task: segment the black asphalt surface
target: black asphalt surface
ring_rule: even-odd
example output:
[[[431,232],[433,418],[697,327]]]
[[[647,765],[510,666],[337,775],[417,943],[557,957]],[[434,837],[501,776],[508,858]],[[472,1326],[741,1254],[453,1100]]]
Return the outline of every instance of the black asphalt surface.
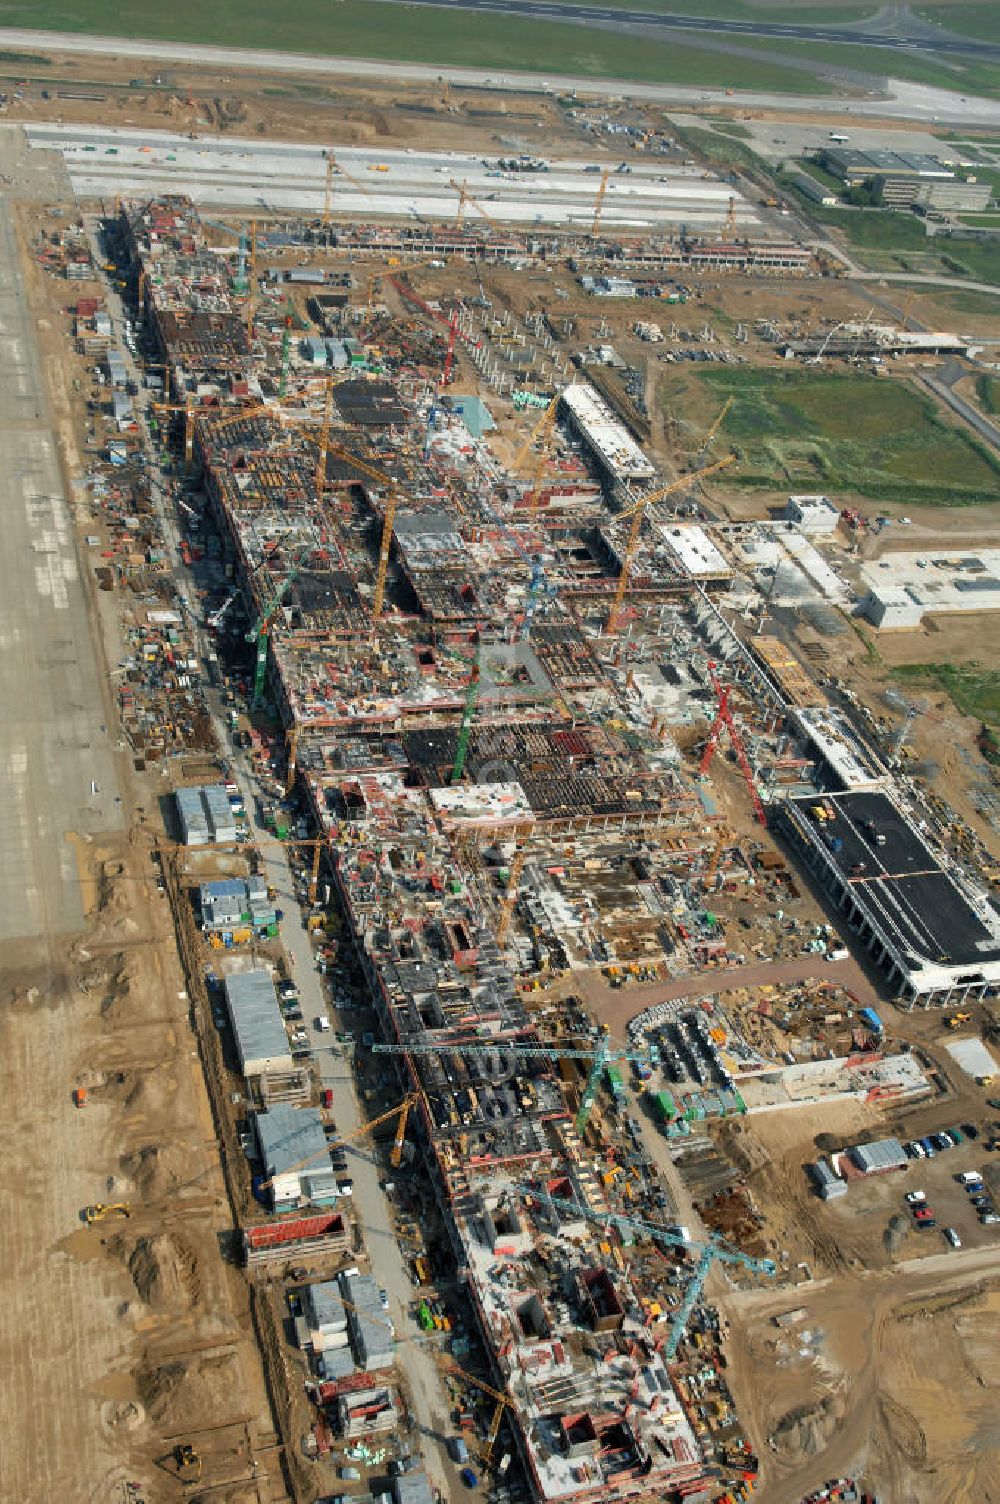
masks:
[[[836,838],[843,844],[834,857],[858,904],[871,910],[900,951],[931,961],[975,967],[1000,958],[1000,951],[974,910],[908,821],[903,820],[891,801],[881,792],[860,791],[830,795],[827,801],[836,811],[836,818],[819,826],[825,838]]]
[[[486,12],[543,20],[618,23],[622,28],[640,26],[648,29],[793,41],[806,41],[861,45],[892,50],[974,57],[980,59],[1000,58],[1000,45],[942,32],[941,36],[915,35],[911,36],[853,28],[687,16],[641,10],[605,9],[598,5],[586,5],[544,0],[404,0],[409,8],[418,5]]]

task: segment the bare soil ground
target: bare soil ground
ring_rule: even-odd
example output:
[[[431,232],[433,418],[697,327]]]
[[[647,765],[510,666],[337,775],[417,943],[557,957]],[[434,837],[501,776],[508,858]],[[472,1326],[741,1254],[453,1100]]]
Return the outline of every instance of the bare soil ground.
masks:
[[[280,1500],[286,1496],[260,1364],[253,1338],[244,1280],[221,1258],[232,1224],[167,901],[156,889],[149,832],[135,821],[136,807],[156,808],[156,792],[126,779],[121,788],[134,831],[121,839],[73,841],[87,928],[68,940],[42,939],[9,946],[0,960],[0,1100],[5,1102],[7,1200],[0,1274],[0,1423],[4,1498],[26,1501],[117,1499],[123,1479],[139,1480],[150,1503],[182,1496],[171,1452],[177,1440],[193,1441],[205,1458],[203,1485],[229,1504]],[[66,284],[46,283],[33,262],[25,266],[64,467],[78,474],[79,400],[73,397],[64,315]],[[126,1203],[132,1215],[83,1224],[82,1208],[97,1203]],[[113,600],[101,597],[107,656],[117,656]],[[73,1091],[87,1088],[87,1106],[74,1107]],[[95,630],[98,603],[90,593]]]
[[[842,1472],[861,1474],[881,1498],[932,1504],[944,1499],[961,1503],[998,1498],[998,1338],[1000,1334],[1000,1299],[992,1273],[975,1254],[963,1265],[933,1256],[891,1281],[854,1275],[798,1289],[782,1303],[769,1299],[770,1311],[804,1306],[804,1321],[782,1332],[768,1316],[749,1317],[753,1297],[735,1296],[746,1324],[733,1343],[733,1368],[738,1398],[746,1385],[746,1398],[761,1436],[765,1475],[761,1497],[769,1504],[796,1504],[805,1491]]]

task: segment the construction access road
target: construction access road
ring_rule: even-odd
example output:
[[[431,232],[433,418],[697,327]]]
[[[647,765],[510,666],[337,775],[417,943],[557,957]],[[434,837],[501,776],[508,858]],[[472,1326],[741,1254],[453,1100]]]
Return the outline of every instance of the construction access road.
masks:
[[[60,470],[57,438],[51,422],[11,211],[6,196],[0,199],[0,506],[4,522],[0,534],[0,769],[0,938],[6,942],[81,929],[83,912],[73,835],[85,841],[120,824],[115,765],[77,558],[73,521]]]

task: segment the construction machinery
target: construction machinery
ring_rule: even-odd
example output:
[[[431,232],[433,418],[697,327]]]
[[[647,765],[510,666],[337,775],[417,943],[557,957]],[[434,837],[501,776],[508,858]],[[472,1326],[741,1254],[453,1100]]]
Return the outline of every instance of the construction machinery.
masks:
[[[668,1362],[674,1358],[691,1314],[698,1302],[711,1269],[716,1262],[740,1266],[755,1274],[774,1278],[778,1268],[773,1260],[753,1257],[727,1244],[719,1237],[712,1235],[703,1244],[692,1240],[684,1227],[655,1225],[620,1214],[595,1210],[583,1201],[570,1201],[526,1185],[515,1187],[523,1197],[536,1201],[554,1211],[563,1211],[573,1218],[582,1217],[596,1224],[629,1235],[636,1233],[657,1243],[682,1249],[697,1259],[693,1276],[686,1288],[680,1305],[674,1313],[662,1353]]]
[[[372,615],[377,620],[381,615],[384,603],[385,591],[395,518],[399,499],[396,492],[392,491],[387,499],[380,540],[379,554],[374,593],[372,603]]]
[[[509,872],[505,895],[501,907],[496,929],[496,938],[498,946],[503,946],[507,936],[517,899],[519,885],[527,858],[527,853],[523,848],[519,848],[514,855]]]
[[[611,175],[611,169],[605,167],[601,173],[600,181],[595,198],[593,220],[591,233],[593,238],[598,238],[602,209],[609,179]]]
[[[647,494],[634,505],[618,515],[620,520],[631,516],[632,522],[625,548],[618,580],[605,628],[610,634],[616,631],[620,623],[624,598],[630,581],[634,559],[638,548],[642,524],[649,508],[670,496],[700,482],[708,476],[735,462],[736,455],[730,455],[710,465],[680,478],[665,486]]]
[[[313,851],[311,872],[308,890],[308,900],[311,905],[315,903],[318,889],[319,868],[323,849],[329,847],[329,840],[327,836],[307,838],[296,838],[277,842],[282,846],[295,847]]]
[[[184,460],[186,468],[190,469],[193,459],[194,415],[194,403],[189,401],[184,404],[158,403],[149,403],[150,408],[157,413],[163,412],[184,415]]]
[[[456,753],[450,780],[452,784],[459,783],[463,776],[481,684],[481,671],[478,661],[472,663],[467,686],[456,749]]]
[[[960,1028],[971,1020],[972,1015],[968,1012],[959,1012],[945,1019],[945,1024],[948,1029],[953,1030]]]
[[[709,662],[708,667],[710,679],[717,698],[717,711],[705,745],[699,767],[699,777],[706,776],[724,727],[728,730],[731,744],[749,793],[756,818],[762,826],[767,824],[767,816],[756,786],[756,781],[740,734],[733,718],[729,702],[731,686],[723,686],[717,676],[715,662]]]
[[[84,1208],[83,1218],[88,1226],[111,1218],[118,1217],[128,1220],[131,1216],[131,1207],[129,1203],[122,1202],[109,1204],[101,1203],[92,1204]]]
[[[484,1467],[488,1468],[492,1466],[499,1431],[505,1412],[509,1409],[516,1412],[516,1404],[512,1396],[496,1389],[486,1381],[453,1364],[444,1371],[461,1381],[470,1383],[481,1390],[495,1400],[496,1404],[486,1443],[481,1454],[481,1460]]]
[[[238,592],[234,590],[217,610],[206,617],[206,624],[212,631],[217,631],[234,603],[238,597]]]
[[[576,1129],[583,1134],[606,1067],[620,1059],[652,1066],[660,1063],[659,1049],[654,1046],[645,1047],[619,1046],[612,1041],[606,1029],[602,1027],[594,1048],[580,1049],[554,1041],[531,1043],[511,1042],[498,1038],[488,1044],[477,1038],[444,1042],[399,1044],[375,1042],[371,1047],[373,1053],[414,1055],[425,1054],[484,1054],[495,1056],[497,1052],[507,1053],[518,1059],[574,1059],[590,1062],[591,1068],[576,1119]]]
[[[536,458],[531,470],[530,481],[526,496],[526,505],[530,511],[534,508],[541,479],[548,456],[548,449],[554,429],[561,392],[557,392],[533,427],[514,458],[511,467],[512,473],[517,474],[525,464],[533,447],[538,446]]]
[[[469,191],[465,179],[460,183],[453,179],[449,179],[450,185],[459,195],[455,224],[460,227],[463,222],[466,204],[471,204],[489,225],[495,229],[501,228],[499,224],[473,195]]]
[[[193,1484],[199,1482],[201,1478],[203,1465],[201,1456],[191,1443],[182,1442],[173,1447],[173,1456],[177,1469],[177,1476],[186,1484]]]

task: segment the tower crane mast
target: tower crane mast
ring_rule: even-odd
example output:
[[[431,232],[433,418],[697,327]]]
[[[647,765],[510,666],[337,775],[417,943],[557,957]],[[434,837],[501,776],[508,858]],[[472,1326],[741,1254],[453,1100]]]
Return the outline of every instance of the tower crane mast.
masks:
[[[458,1041],[403,1044],[376,1043],[371,1046],[373,1053],[418,1055],[454,1052],[473,1054],[492,1054],[499,1050],[521,1059],[575,1059],[591,1062],[591,1069],[576,1120],[577,1132],[584,1132],[606,1066],[609,1062],[620,1059],[652,1065],[659,1064],[659,1052],[655,1047],[641,1048],[616,1046],[605,1031],[601,1031],[594,1049],[582,1049],[566,1046],[557,1041],[528,1044],[498,1040],[488,1045],[476,1040],[465,1043]]]
[[[724,727],[728,730],[730,740],[750,796],[756,818],[762,826],[767,824],[767,816],[757,788],[754,774],[741,736],[733,718],[729,703],[731,687],[722,685],[718,678],[715,663],[711,661],[708,666],[711,682],[717,697],[718,708],[704,748],[699,767],[699,776],[704,777],[707,773]]]
[[[623,602],[630,581],[634,560],[638,547],[642,524],[649,507],[678,492],[733,463],[736,457],[731,455],[699,470],[684,476],[665,486],[641,498],[635,505],[619,515],[621,519],[631,516],[632,522],[623,556],[619,576],[606,626],[608,633],[614,633],[619,626]]]
[[[611,1226],[620,1232],[636,1232],[698,1256],[693,1277],[673,1318],[663,1353],[668,1361],[674,1357],[691,1314],[699,1299],[712,1266],[717,1262],[742,1266],[752,1273],[773,1277],[778,1269],[773,1260],[756,1258],[726,1244],[720,1238],[710,1237],[704,1244],[692,1240],[683,1228],[659,1226],[616,1213],[602,1213],[580,1202],[570,1201],[526,1185],[519,1185],[515,1188],[522,1195],[558,1211],[564,1211],[603,1226]]]

